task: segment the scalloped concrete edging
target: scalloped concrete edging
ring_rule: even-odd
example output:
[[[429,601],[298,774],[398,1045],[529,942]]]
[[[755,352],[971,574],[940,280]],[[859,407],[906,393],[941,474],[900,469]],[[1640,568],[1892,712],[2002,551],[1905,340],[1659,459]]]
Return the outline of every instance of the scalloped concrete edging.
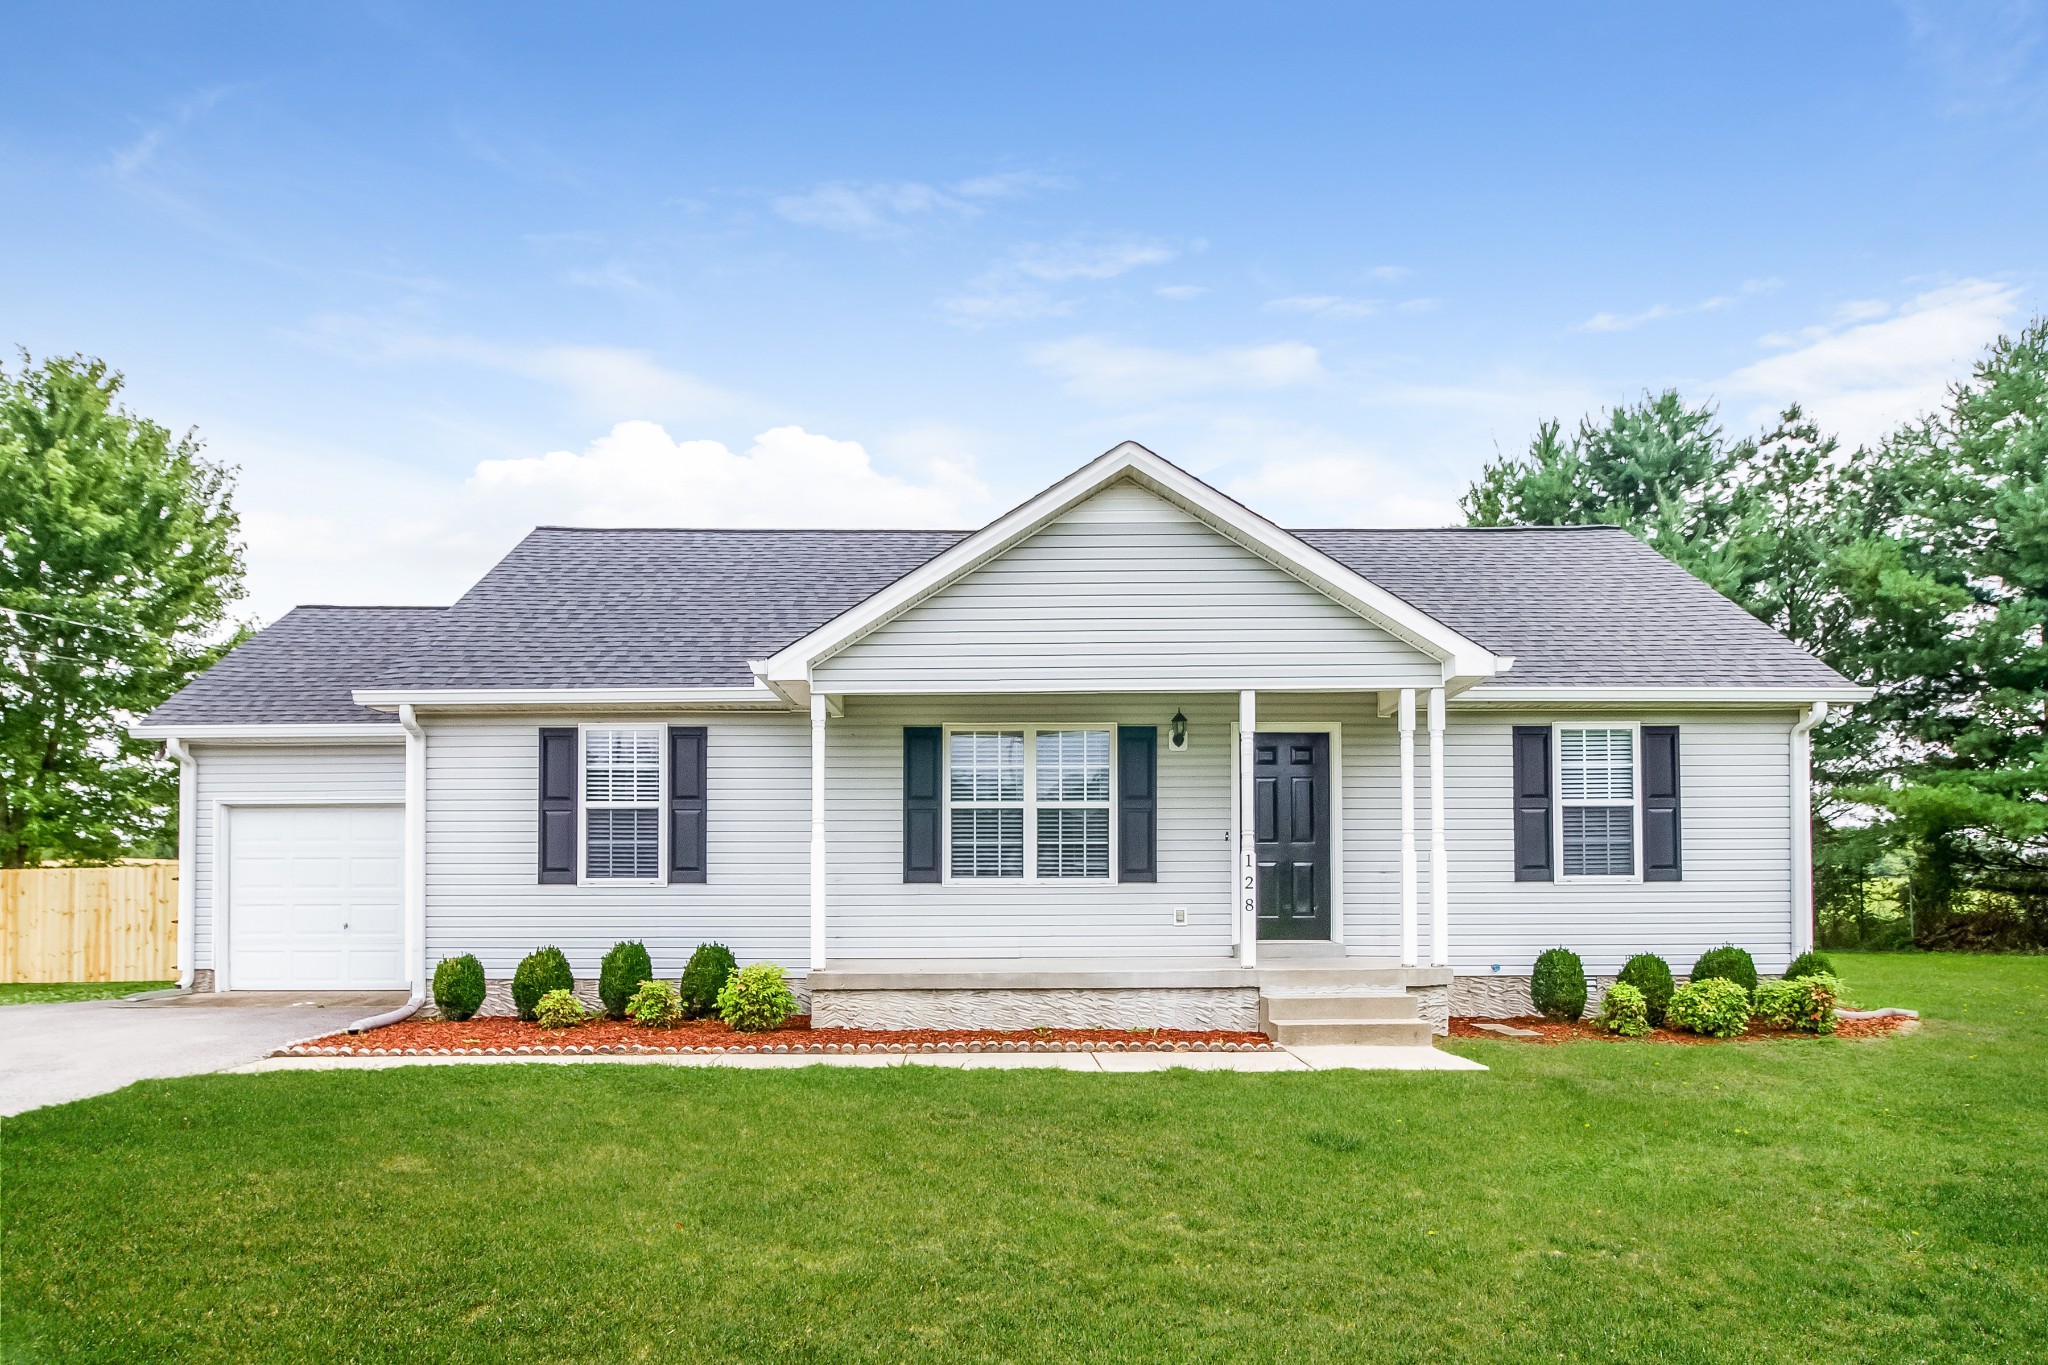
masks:
[[[490,1057],[750,1055],[936,1055],[1097,1052],[1124,1053],[1273,1053],[1284,1051],[1275,1044],[1186,1042],[1160,1043],[1132,1042],[1014,1042],[974,1041],[954,1043],[892,1044],[785,1044],[730,1046],[659,1047],[642,1044],[610,1045],[522,1045],[517,1047],[427,1048],[372,1048],[347,1045],[312,1047],[304,1040],[273,1051],[272,1057]]]

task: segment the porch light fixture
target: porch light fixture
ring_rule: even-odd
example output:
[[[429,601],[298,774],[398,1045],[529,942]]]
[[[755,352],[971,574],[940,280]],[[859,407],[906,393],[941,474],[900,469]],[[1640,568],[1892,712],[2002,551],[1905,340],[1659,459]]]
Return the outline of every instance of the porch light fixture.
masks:
[[[1185,716],[1178,708],[1170,723],[1169,747],[1176,752],[1186,748],[1188,723]]]

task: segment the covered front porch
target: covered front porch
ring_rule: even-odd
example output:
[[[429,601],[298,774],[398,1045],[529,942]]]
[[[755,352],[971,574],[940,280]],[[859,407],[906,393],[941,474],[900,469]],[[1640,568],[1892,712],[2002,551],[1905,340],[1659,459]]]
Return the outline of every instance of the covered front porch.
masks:
[[[818,1023],[868,1027],[1107,1027],[1294,1028],[1298,1040],[1341,1023],[1342,1041],[1422,1041],[1448,1018],[1449,888],[1444,842],[1446,689],[1398,688],[1347,690],[1240,689],[1234,692],[811,696],[810,995]]]

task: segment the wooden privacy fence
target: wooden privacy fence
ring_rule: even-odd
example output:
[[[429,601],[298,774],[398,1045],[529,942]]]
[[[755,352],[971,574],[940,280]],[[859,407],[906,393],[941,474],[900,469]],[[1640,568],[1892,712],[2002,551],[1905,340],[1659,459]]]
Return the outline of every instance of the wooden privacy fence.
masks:
[[[177,862],[170,860],[151,860],[104,866],[0,869],[0,982],[32,982],[169,980],[177,977]]]

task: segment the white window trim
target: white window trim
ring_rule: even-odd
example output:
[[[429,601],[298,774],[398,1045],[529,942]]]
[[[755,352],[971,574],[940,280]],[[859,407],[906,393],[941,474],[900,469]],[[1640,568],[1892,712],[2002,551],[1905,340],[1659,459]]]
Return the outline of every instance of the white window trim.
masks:
[[[669,824],[665,811],[670,791],[669,750],[666,726],[627,722],[593,723],[578,725],[577,774],[577,846],[576,851],[577,885],[604,888],[667,887]],[[653,731],[657,736],[657,796],[655,801],[657,841],[656,874],[653,878],[590,877],[588,871],[588,815],[590,804],[587,794],[588,758],[588,734],[593,731]],[[626,803],[605,803],[606,808],[634,808]]]
[[[947,886],[994,887],[1019,885],[1097,887],[1116,884],[1119,861],[1119,761],[1118,726],[1115,722],[1077,721],[1037,723],[978,722],[943,725],[941,761],[943,884]],[[952,823],[951,740],[956,731],[972,733],[1022,732],[1026,757],[1024,789],[1024,875],[1020,878],[996,877],[954,877],[952,853]],[[1109,798],[1107,802],[1109,834],[1108,872],[1104,877],[1041,877],[1037,871],[1037,813],[1041,806],[1037,796],[1037,736],[1041,733],[1084,730],[1105,731],[1109,734]],[[1097,803],[1046,802],[1044,806],[1057,809],[1088,809]],[[1011,803],[967,803],[970,808],[984,808]]]
[[[1560,883],[1639,884],[1643,882],[1643,805],[1642,788],[1643,766],[1639,722],[1587,718],[1552,723],[1553,855],[1556,881]],[[1626,875],[1566,875],[1564,817],[1562,732],[1568,729],[1628,730],[1631,734],[1632,756],[1632,849],[1633,871]],[[1611,801],[1574,801],[1572,805],[1608,805]]]

